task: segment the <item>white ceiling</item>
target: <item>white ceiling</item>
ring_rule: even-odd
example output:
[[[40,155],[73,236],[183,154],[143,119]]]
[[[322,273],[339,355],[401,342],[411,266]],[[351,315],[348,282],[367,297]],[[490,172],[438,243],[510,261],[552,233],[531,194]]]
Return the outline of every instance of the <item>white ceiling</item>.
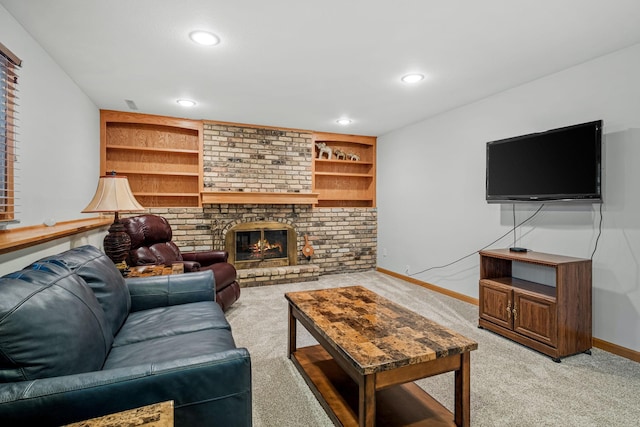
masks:
[[[357,134],[379,135],[605,54],[640,42],[640,0],[318,0],[0,0],[2,4],[101,109],[130,110],[124,100],[134,100],[139,112],[174,116]],[[188,32],[201,28],[219,35],[223,42],[214,47],[197,46],[188,39]],[[428,78],[412,86],[400,82],[401,75],[418,71]],[[199,103],[188,110],[175,104],[176,98],[191,98]],[[351,126],[340,126],[334,122],[345,115],[353,119]]]

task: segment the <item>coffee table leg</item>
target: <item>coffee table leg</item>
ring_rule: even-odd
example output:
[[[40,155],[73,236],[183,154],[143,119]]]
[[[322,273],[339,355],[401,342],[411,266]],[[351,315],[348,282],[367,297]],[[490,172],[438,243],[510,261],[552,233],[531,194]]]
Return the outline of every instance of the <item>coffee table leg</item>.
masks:
[[[375,384],[375,374],[370,374],[363,377],[359,387],[359,427],[375,427],[376,413]]]
[[[458,426],[470,427],[470,352],[465,352],[460,355],[461,361],[461,369],[455,371],[455,424]]]
[[[291,305],[289,305],[288,310],[288,347],[287,351],[288,351],[287,355],[289,360],[296,349],[296,335],[297,331],[296,329],[297,325],[295,317],[293,315],[293,309]]]

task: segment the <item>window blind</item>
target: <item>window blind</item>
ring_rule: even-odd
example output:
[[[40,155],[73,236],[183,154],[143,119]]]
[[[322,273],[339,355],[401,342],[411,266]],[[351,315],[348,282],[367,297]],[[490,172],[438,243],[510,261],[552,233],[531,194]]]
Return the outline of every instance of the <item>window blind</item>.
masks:
[[[17,136],[17,99],[18,71],[22,61],[0,42],[0,228],[4,228],[8,222],[16,222],[17,193],[16,185],[18,153]]]

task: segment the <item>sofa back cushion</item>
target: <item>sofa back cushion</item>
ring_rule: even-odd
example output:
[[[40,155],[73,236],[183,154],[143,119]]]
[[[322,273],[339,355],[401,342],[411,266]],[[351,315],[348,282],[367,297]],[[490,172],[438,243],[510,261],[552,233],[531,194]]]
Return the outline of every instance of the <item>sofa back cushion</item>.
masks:
[[[113,342],[112,331],[94,294],[83,279],[64,266],[53,263],[36,263],[25,269],[0,278],[0,382],[12,382],[59,376],[92,371],[101,369]]]
[[[131,305],[130,295],[122,275],[111,260],[101,251],[92,245],[86,245],[69,250],[56,255],[44,258],[38,261],[39,263],[46,262],[57,262],[63,264],[82,278],[93,291],[105,314],[114,336],[127,318]]]

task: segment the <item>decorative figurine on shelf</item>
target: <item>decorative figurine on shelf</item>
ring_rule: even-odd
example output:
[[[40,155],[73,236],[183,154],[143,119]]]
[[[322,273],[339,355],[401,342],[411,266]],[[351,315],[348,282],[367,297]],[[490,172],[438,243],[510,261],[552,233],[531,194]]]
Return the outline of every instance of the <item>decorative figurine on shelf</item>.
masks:
[[[349,153],[348,156],[349,160],[355,161],[359,161],[360,160],[360,156],[356,154],[353,153]]]
[[[319,160],[321,157],[322,159],[323,153],[326,153],[328,159],[331,159],[332,153],[332,149],[325,144],[327,143],[320,143],[316,142],[315,144],[318,149],[319,149],[318,156]]]
[[[346,153],[343,151],[339,149],[335,149],[334,152],[336,159],[341,159],[345,160],[346,158]]]

